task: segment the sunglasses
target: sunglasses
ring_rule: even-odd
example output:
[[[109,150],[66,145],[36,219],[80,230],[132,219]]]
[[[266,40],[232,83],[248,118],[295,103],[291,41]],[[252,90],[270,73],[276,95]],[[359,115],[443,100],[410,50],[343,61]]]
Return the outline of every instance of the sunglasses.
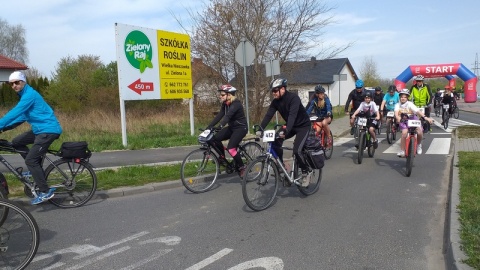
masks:
[[[8,83],[12,86],[15,85],[20,85],[21,81],[19,80],[17,81],[12,82]]]
[[[227,95],[225,94],[220,94],[221,97],[222,95],[222,97]]]
[[[279,92],[280,89],[278,88],[273,89],[271,91],[272,93],[276,93]]]

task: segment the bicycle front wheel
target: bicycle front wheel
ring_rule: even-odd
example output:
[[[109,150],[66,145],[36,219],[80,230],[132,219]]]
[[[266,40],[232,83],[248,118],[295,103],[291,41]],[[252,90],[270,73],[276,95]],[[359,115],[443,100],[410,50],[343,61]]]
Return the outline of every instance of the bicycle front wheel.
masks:
[[[210,151],[206,149],[197,149],[188,154],[183,161],[181,167],[181,180],[186,189],[194,193],[201,193],[210,190],[216,181],[220,172],[219,162],[217,157]]]
[[[310,177],[309,185],[306,187],[299,185],[297,187],[302,194],[307,196],[315,193],[318,191],[322,178],[322,169],[315,169],[306,177]]]
[[[387,142],[390,144],[392,144],[393,139],[392,138],[392,122],[391,120],[387,120],[386,133]]]
[[[361,132],[359,136],[358,147],[358,153],[357,158],[358,164],[361,164],[363,159],[363,154],[365,146],[365,136],[366,136],[365,132]]]
[[[415,154],[415,138],[412,136],[408,138],[409,141],[407,158],[406,165],[406,176],[408,177],[411,175],[413,164]]]
[[[53,165],[49,165],[45,171],[47,183],[50,187],[55,187],[56,189],[54,197],[49,200],[49,202],[61,208],[70,208],[82,206],[92,198],[96,190],[97,184],[97,177],[91,165],[88,161],[80,159],[60,159],[55,161]]]
[[[332,157],[333,151],[333,135],[330,129],[330,133],[328,138],[324,136],[324,143],[323,141],[324,147],[324,155],[325,159],[329,159]]]
[[[444,129],[447,129],[448,127],[449,118],[449,114],[447,110],[444,110],[443,115],[444,116],[443,121],[443,125]]]
[[[262,156],[249,163],[246,169],[244,178],[242,182],[242,193],[245,202],[249,208],[255,211],[261,211],[266,209],[274,202],[278,188],[279,173],[276,165],[274,161],[265,156]]]
[[[0,269],[25,269],[33,259],[38,249],[40,238],[38,225],[32,215],[27,210],[16,203],[2,198],[0,198],[0,213],[8,209],[8,215],[4,222],[0,227]]]
[[[263,153],[263,149],[262,149],[261,145],[255,142],[247,142],[241,146],[242,151],[241,153],[243,162],[246,165]]]

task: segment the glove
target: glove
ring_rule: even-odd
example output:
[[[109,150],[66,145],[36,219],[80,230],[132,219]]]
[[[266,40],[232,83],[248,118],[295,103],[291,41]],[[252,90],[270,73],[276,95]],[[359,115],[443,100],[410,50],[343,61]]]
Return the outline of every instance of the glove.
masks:
[[[262,132],[260,131],[256,131],[256,135],[255,133],[256,137],[261,137],[262,136]]]
[[[327,116],[331,116],[333,114],[331,112],[327,112]]]

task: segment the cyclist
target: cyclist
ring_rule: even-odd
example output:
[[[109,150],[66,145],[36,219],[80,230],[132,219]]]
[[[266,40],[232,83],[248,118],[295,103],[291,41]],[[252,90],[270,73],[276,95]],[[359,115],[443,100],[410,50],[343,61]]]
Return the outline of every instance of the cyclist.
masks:
[[[222,161],[225,157],[225,150],[222,141],[229,139],[227,146],[227,150],[233,158],[237,167],[240,177],[244,176],[245,166],[240,155],[237,150],[240,143],[248,132],[246,119],[243,106],[240,100],[237,99],[235,95],[237,89],[230,85],[226,84],[225,85],[221,85],[219,91],[221,101],[224,96],[225,100],[222,102],[220,111],[214,118],[207,127],[207,129],[212,129],[216,124],[220,122],[219,128],[223,128],[212,138],[212,143],[221,156]],[[229,125],[225,127],[226,123]]]
[[[380,106],[383,100],[384,96],[384,94],[380,86],[376,86],[378,87],[375,87],[375,92],[373,96],[373,101],[380,109]],[[379,110],[380,115],[380,119],[383,123],[383,110]]]
[[[353,113],[357,110],[359,106],[364,100],[364,82],[361,80],[357,80],[355,84],[356,88],[352,90],[349,94],[348,98],[345,105],[345,113],[349,113],[350,115],[350,123],[351,129],[350,134],[353,135],[354,129],[354,121],[352,118]],[[352,100],[353,102],[353,106],[350,111],[351,112],[348,112],[348,108],[350,107]]]
[[[272,146],[278,155],[280,160],[283,162],[283,150],[281,147],[283,143],[284,139],[288,139],[294,136],[296,137],[293,143],[293,153],[302,171],[302,181],[301,185],[305,187],[309,185],[311,173],[301,154],[306,139],[311,128],[310,121],[305,108],[302,104],[299,96],[291,92],[287,91],[287,79],[279,78],[273,80],[270,84],[270,89],[273,95],[273,99],[260,125],[264,129],[278,110],[279,113],[286,122],[286,126],[284,128],[282,138],[272,143]]]
[[[55,188],[49,188],[45,176],[41,163],[42,157],[46,154],[49,147],[62,133],[62,129],[52,109],[38,92],[27,83],[25,74],[20,71],[15,71],[9,77],[9,82],[14,91],[19,95],[20,99],[16,106],[4,115],[0,120],[0,130],[16,127],[25,121],[31,125],[31,130],[23,133],[15,137],[11,142],[14,149],[26,152],[21,154],[25,161],[25,163],[33,178],[38,188],[37,196],[30,201],[32,205],[41,203],[53,197]],[[32,144],[31,148],[27,147]]]
[[[440,88],[437,88],[436,93],[434,95],[434,108],[435,108],[441,105],[442,95],[441,90],[440,92]]]
[[[388,89],[388,93],[384,96],[380,106],[380,111],[383,112],[394,111],[395,107],[395,105],[399,102],[400,102],[398,93],[395,85],[390,85]]]
[[[453,93],[451,91],[451,87],[447,85],[446,87],[445,85],[445,91],[441,96],[441,103],[445,104],[446,105],[448,104],[449,106],[448,113],[451,114],[453,113],[453,107],[455,104],[455,97]],[[441,125],[445,124],[444,123],[444,113],[443,115],[444,110],[442,107],[442,121]]]
[[[375,130],[377,126],[377,124],[380,118],[380,115],[376,105],[373,101],[372,103],[372,97],[371,93],[366,93],[364,98],[364,102],[361,103],[357,109],[352,115],[352,119],[355,119],[356,115],[360,113],[366,113],[364,114],[368,117],[367,124],[368,130],[370,133],[373,140],[373,145],[375,149],[378,147],[378,141],[376,138],[375,134]],[[376,122],[369,118],[371,117],[375,117]],[[358,143],[354,146],[358,148]]]
[[[332,106],[329,98],[325,94],[325,90],[320,84],[315,87],[315,95],[310,102],[306,111],[308,116],[314,111],[315,115],[320,118],[324,119],[320,122],[315,122],[314,126],[317,133],[318,134],[322,128],[324,128],[327,139],[330,135],[330,129],[329,125],[333,119]]]
[[[405,146],[406,138],[408,134],[408,129],[407,122],[401,122],[402,118],[405,117],[408,119],[413,119],[418,120],[417,115],[423,118],[431,124],[433,120],[422,113],[414,103],[408,100],[410,94],[408,90],[404,90],[399,93],[400,98],[400,102],[395,105],[395,116],[400,129],[402,130],[401,143],[401,151],[396,155],[400,157],[405,156]],[[418,141],[417,150],[417,154],[422,154],[422,146],[423,130],[420,126],[417,130],[417,143]]]
[[[430,110],[429,106],[432,102],[432,94],[430,88],[427,84],[424,84],[424,76],[422,75],[417,75],[415,79],[416,83],[416,84],[411,86],[410,93],[410,99],[414,104],[417,107],[425,107],[425,115],[430,118]]]

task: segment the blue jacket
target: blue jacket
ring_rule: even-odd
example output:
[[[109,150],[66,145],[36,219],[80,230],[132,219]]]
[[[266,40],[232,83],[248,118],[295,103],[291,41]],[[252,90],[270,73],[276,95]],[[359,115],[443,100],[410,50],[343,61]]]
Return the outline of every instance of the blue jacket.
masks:
[[[308,116],[311,112],[314,111],[317,117],[321,117],[322,118],[326,116],[329,111],[332,116],[332,106],[330,101],[328,97],[325,95],[324,99],[325,101],[325,106],[322,108],[317,107],[318,99],[318,97],[316,96],[310,101],[306,111]]]
[[[24,88],[18,93],[20,99],[16,106],[4,115],[0,120],[0,131],[7,127],[27,121],[31,125],[34,135],[45,133],[62,134],[62,129],[59,122],[54,114],[52,108],[48,105],[40,94],[28,84],[25,84]]]

